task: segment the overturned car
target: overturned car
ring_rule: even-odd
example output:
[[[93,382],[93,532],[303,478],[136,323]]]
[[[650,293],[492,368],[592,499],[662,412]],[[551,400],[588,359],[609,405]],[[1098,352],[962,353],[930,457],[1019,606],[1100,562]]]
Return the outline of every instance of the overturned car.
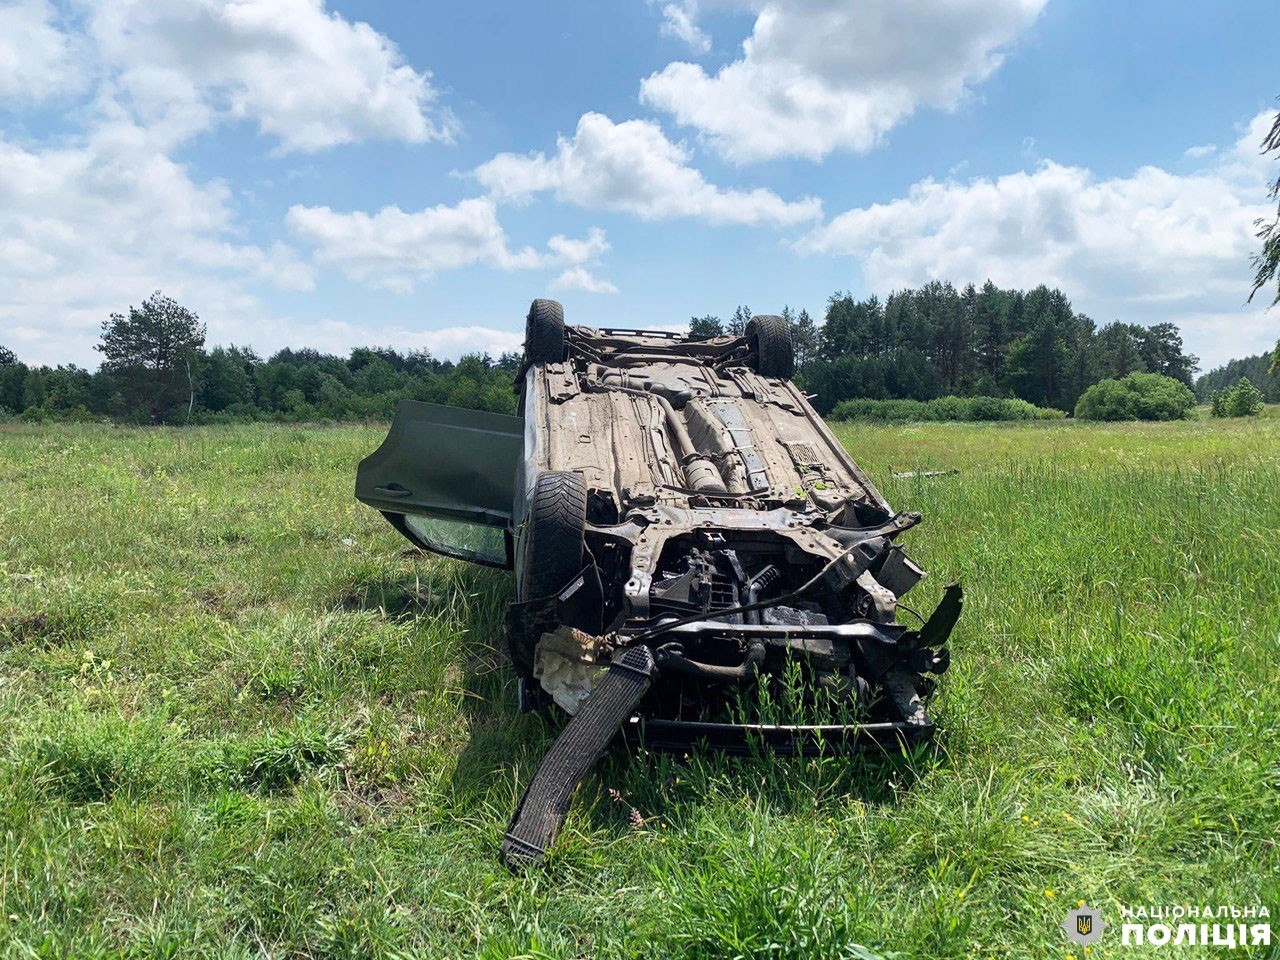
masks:
[[[518,417],[405,401],[399,406],[388,437],[358,468],[356,493],[420,548],[516,571],[516,599],[509,618],[509,645],[526,709],[552,702],[572,716],[525,791],[500,852],[510,866],[540,862],[563,822],[575,787],[621,729],[655,749],[686,749],[697,743],[734,751],[758,745],[796,754],[843,746],[908,744],[931,735],[923,699],[950,661],[945,643],[961,612],[961,592],[953,585],[929,619],[910,627],[898,623],[898,600],[925,575],[894,540],[922,519],[915,513],[895,513],[796,388],[790,326],[781,316],[755,316],[740,335],[698,341],[672,333],[566,326],[560,303],[535,299],[527,317]],[[787,671],[814,695],[849,706],[845,723],[761,723],[743,715],[744,692]]]

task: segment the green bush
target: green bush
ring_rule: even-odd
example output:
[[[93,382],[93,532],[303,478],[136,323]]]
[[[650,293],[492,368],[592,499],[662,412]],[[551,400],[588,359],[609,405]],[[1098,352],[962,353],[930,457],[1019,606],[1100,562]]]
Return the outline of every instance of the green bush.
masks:
[[[866,420],[896,422],[926,420],[927,405],[922,401],[904,399],[888,400],[855,399],[839,402],[828,417],[834,420]]]
[[[1195,398],[1190,388],[1177,379],[1149,373],[1133,373],[1120,380],[1111,379],[1103,380],[1089,387],[1081,396],[1076,406],[1075,415],[1078,419],[1107,421],[1140,420],[1154,421],[1184,419],[1195,405]]]
[[[1242,377],[1234,386],[1213,392],[1211,399],[1211,414],[1216,417],[1236,417],[1257,416],[1262,410],[1263,395],[1247,377]]]
[[[836,406],[829,416],[832,420],[860,420],[884,422],[938,422],[1017,421],[1059,419],[1066,415],[1060,410],[1039,407],[1019,399],[988,397],[967,397],[947,396],[925,402],[914,400],[883,400],[861,399],[843,401]]]
[[[969,419],[970,405],[966,399],[954,396],[946,396],[923,404],[929,419],[934,420],[956,421]]]
[[[1060,411],[1040,408],[1021,399],[1006,399],[991,397],[975,397],[967,399],[968,415],[963,419],[975,421],[992,421],[1048,419],[1062,418],[1064,414]]]

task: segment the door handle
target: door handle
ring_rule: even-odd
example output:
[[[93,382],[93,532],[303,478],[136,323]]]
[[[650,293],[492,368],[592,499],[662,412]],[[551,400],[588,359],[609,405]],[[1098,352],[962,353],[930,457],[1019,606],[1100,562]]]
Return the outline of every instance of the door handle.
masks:
[[[374,487],[374,492],[387,497],[400,499],[411,496],[412,492],[396,482],[387,485]]]

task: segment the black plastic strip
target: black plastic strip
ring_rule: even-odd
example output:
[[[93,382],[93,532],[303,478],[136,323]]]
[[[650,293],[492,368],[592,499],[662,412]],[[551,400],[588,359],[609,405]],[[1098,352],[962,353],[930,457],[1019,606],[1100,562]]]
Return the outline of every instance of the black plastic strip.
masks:
[[[652,651],[646,645],[635,645],[618,651],[608,672],[598,683],[547,753],[526,789],[516,809],[499,852],[500,859],[513,870],[541,864],[564,823],[575,790],[600,757],[649,689],[655,667]]]

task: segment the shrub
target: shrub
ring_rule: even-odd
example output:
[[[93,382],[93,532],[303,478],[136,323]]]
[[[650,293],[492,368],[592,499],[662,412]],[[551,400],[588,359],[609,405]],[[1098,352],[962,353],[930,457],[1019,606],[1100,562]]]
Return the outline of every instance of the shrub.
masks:
[[[976,397],[970,399],[968,403],[968,415],[962,419],[977,421],[995,421],[1025,419],[1032,419],[1027,414],[1026,410],[1012,407],[1010,401],[992,397]],[[1023,401],[1018,401],[1031,411],[1035,410],[1034,406]]]
[[[1258,415],[1262,408],[1263,395],[1247,377],[1242,377],[1234,386],[1213,392],[1211,400],[1211,414],[1216,417],[1242,417]]]
[[[1172,420],[1185,418],[1194,406],[1195,398],[1191,390],[1179,380],[1155,374],[1133,373],[1120,380],[1111,379],[1103,380],[1089,387],[1081,396],[1076,406],[1075,415],[1078,419],[1108,421],[1135,420]]]
[[[927,402],[925,405],[929,420],[944,421],[966,421],[971,419],[974,407],[970,399],[953,396],[947,396]]]
[[[1062,411],[1050,408],[1041,408],[1020,399],[989,397],[967,397],[948,396],[924,402],[913,400],[883,400],[861,399],[843,401],[836,406],[829,416],[834,420],[861,420],[882,422],[953,421],[963,422],[1061,419],[1066,415]]]
[[[926,420],[927,405],[922,401],[904,399],[892,400],[855,399],[841,402],[835,407],[830,416],[837,420],[868,420],[890,422],[900,422]]]

